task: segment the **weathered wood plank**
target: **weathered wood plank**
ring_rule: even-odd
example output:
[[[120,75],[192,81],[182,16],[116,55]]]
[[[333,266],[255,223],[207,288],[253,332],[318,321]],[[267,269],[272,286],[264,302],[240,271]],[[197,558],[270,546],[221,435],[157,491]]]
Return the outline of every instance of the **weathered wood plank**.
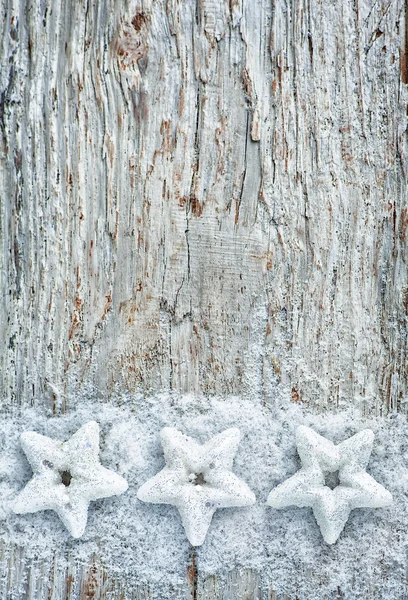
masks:
[[[405,409],[406,315],[406,88],[400,73],[404,31],[402,3],[316,3],[278,4],[206,2],[170,3],[27,5],[26,11],[11,0],[3,5],[2,68],[3,294],[3,336],[8,350],[2,354],[2,391],[12,404],[48,402],[56,413],[72,404],[68,374],[93,382],[106,398],[115,384],[131,390],[173,389],[221,394],[257,392],[267,399],[292,393],[294,398],[314,406],[347,405],[351,396],[360,398],[363,410]]]
[[[102,403],[127,394],[129,404],[137,411],[140,395],[165,391],[244,396],[269,407],[296,401],[317,412],[355,406],[364,414],[406,413],[408,288],[407,271],[407,15],[404,0],[370,1],[199,0],[32,2],[3,0],[1,7],[0,66],[0,184],[2,192],[0,291],[0,385],[4,415],[18,414],[21,406],[33,405],[59,416],[87,400],[87,390],[96,390]],[[67,563],[66,568],[26,558],[22,548],[1,548],[2,592],[4,598],[127,598],[126,581],[117,581],[104,567]],[[173,597],[219,598],[274,597],[256,573],[234,571],[224,579],[196,577],[193,591],[186,567],[186,583]],[[141,586],[135,598],[155,597],[155,590]]]

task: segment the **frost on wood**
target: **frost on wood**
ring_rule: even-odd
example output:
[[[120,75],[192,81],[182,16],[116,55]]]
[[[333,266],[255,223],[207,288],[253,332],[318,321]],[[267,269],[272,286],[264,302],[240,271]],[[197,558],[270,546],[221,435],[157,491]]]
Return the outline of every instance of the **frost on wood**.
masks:
[[[329,544],[335,544],[349,517],[351,510],[366,507],[375,508],[389,506],[392,502],[392,495],[365,471],[372,449],[374,435],[372,431],[367,429],[336,445],[307,427],[299,426],[296,433],[298,452],[302,462],[302,469],[270,492],[267,502],[271,507],[279,509],[294,505],[300,507],[311,507],[324,539]],[[338,471],[338,482],[335,475]]]
[[[13,509],[16,514],[30,513],[50,509],[56,512],[72,536],[76,538],[82,537],[86,526],[89,502],[98,499],[121,494],[127,490],[128,484],[124,478],[101,465],[99,461],[99,425],[92,421],[82,426],[68,441],[63,443],[32,431],[21,433],[21,445],[33,469],[33,476],[16,499]]]
[[[218,508],[250,506],[256,502],[255,496],[246,483],[237,477],[231,470],[240,439],[240,431],[234,427],[217,435],[203,445],[173,428],[167,427],[161,431],[161,439],[166,462],[165,468],[142,486],[138,492],[139,499],[147,502],[171,504],[178,508],[187,537],[193,546],[199,546],[203,544],[214,513]]]

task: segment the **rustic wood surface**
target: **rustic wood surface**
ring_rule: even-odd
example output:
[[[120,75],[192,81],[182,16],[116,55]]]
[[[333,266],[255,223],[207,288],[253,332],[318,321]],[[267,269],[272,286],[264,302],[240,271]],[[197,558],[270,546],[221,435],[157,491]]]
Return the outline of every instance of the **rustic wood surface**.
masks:
[[[1,0],[0,73],[1,291],[1,388],[4,414],[18,414],[20,406],[49,406],[55,415],[67,412],[75,404],[69,381],[88,382],[108,401],[113,389],[150,394],[166,391],[258,397],[265,405],[289,398],[318,412],[356,405],[365,415],[407,410],[408,231],[407,164],[408,5],[402,0],[256,0],[34,1]],[[23,548],[1,546],[0,597],[18,599],[124,598],[125,582],[113,580],[97,560],[86,567],[72,564],[58,573],[53,564],[25,560]],[[235,569],[223,580],[201,578],[196,566],[186,565],[186,583],[173,593],[175,598],[279,599],[256,572]],[[143,587],[133,598],[154,598],[154,590]]]

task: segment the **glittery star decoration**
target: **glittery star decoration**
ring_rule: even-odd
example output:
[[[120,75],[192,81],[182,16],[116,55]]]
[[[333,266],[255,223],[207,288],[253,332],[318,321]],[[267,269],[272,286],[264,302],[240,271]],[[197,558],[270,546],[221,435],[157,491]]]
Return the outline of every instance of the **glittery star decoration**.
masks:
[[[387,506],[392,503],[392,495],[365,471],[372,449],[374,435],[371,430],[364,430],[337,445],[318,434],[308,427],[300,426],[296,431],[297,448],[303,467],[290,478],[271,491],[267,500],[267,504],[277,509],[284,508],[288,506],[311,507],[324,539],[329,544],[335,544],[347,521],[352,509],[366,507],[375,508]]]
[[[163,469],[140,488],[137,495],[140,500],[147,502],[171,504],[178,508],[187,537],[193,546],[200,546],[204,541],[216,508],[249,506],[255,503],[255,496],[246,483],[237,477],[231,470],[240,439],[240,431],[235,428],[226,430],[202,445],[176,429],[166,427],[160,432],[166,465]]]
[[[114,472],[102,466],[99,461],[99,424],[93,421],[84,424],[67,442],[61,442],[31,431],[21,433],[21,445],[33,470],[33,476],[15,500],[13,509],[16,514],[23,514],[50,509],[56,512],[72,536],[77,539],[82,536],[86,527],[89,502],[98,499],[121,494],[127,490],[128,486],[126,480]]]

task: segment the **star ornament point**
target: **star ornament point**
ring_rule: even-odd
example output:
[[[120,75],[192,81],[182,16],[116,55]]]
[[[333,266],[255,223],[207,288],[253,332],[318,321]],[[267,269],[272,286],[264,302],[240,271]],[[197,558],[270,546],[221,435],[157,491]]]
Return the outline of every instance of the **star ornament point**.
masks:
[[[393,502],[391,493],[366,472],[366,469],[373,446],[374,434],[369,428],[336,445],[306,426],[299,426],[296,433],[296,443],[302,466],[299,471],[271,491],[267,500],[268,505],[277,509],[293,506],[312,508],[315,517],[325,541],[330,545],[336,542],[348,519],[351,511],[356,508],[379,508],[388,506]],[[338,473],[338,481],[332,486],[326,484],[326,478],[334,473]]]
[[[175,428],[165,427],[160,434],[166,465],[162,470],[142,485],[137,494],[138,498],[145,502],[170,504],[178,508],[188,540],[195,547],[203,544],[214,513],[218,508],[251,506],[257,499],[246,483],[237,477],[232,471],[233,462],[240,440],[240,431],[235,428],[228,429],[217,435],[202,445]]]
[[[128,487],[126,480],[118,474],[102,466],[99,461],[99,425],[94,420],[85,424],[65,443],[31,431],[21,433],[21,446],[33,470],[33,476],[17,497],[13,506],[13,511],[18,514],[23,514],[50,509],[56,512],[73,538],[82,537],[86,527],[89,503],[94,500],[124,493]]]

